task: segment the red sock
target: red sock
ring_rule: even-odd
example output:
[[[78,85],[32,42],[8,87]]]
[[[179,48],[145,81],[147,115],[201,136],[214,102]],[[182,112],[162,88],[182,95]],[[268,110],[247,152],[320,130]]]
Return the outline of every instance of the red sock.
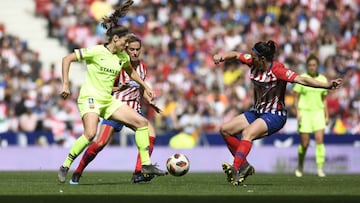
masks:
[[[75,171],[77,173],[83,174],[82,173],[85,168],[96,156],[101,149],[96,142],[93,142],[87,149],[82,157],[82,158],[78,166]]]
[[[240,140],[235,136],[225,136],[223,137],[226,143],[229,150],[234,157],[236,152],[236,151],[240,143]]]
[[[236,171],[245,163],[247,163],[247,162],[246,158],[250,151],[252,146],[252,142],[247,140],[241,140],[235,154],[233,165],[233,166]]]
[[[141,160],[139,153],[138,153],[136,165],[135,169],[135,173],[137,173],[141,172],[142,167]],[[154,142],[155,144],[156,137],[150,136],[149,139],[150,142],[149,147],[149,152],[150,158],[154,147]]]

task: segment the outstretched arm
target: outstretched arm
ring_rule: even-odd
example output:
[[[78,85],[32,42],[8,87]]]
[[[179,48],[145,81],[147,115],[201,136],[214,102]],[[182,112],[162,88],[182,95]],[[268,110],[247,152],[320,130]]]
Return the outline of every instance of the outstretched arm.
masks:
[[[303,77],[299,75],[295,77],[294,82],[297,83],[307,86],[313,87],[316,88],[334,89],[335,89],[339,88],[342,84],[343,83],[343,79],[342,78],[338,78],[334,80],[332,80],[328,83],[326,83],[313,79],[314,78]]]
[[[219,64],[220,62],[224,62],[224,61],[238,58],[240,55],[240,53],[239,52],[231,51],[232,52],[228,52],[223,54],[216,54],[213,56],[213,60],[215,64]]]

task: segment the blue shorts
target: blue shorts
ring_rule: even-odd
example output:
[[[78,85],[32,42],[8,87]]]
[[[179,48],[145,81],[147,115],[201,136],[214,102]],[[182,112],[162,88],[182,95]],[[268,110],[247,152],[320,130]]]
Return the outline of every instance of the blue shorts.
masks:
[[[121,123],[113,120],[109,120],[103,119],[102,123],[100,124],[103,125],[108,125],[112,127],[113,127],[115,132],[120,132],[124,125],[124,124]],[[144,115],[140,112],[137,112],[142,116]]]
[[[270,113],[258,113],[255,111],[246,111],[244,114],[246,118],[250,124],[256,120],[256,119],[260,118],[264,120],[268,128],[268,132],[267,135],[270,135],[279,131],[285,125],[287,118],[287,116],[283,114]]]

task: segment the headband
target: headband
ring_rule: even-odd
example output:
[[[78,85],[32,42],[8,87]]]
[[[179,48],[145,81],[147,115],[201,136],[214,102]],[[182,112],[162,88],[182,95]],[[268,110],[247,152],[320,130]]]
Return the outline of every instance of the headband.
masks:
[[[254,47],[252,49],[255,53],[256,55],[260,57],[264,55],[262,54]]]

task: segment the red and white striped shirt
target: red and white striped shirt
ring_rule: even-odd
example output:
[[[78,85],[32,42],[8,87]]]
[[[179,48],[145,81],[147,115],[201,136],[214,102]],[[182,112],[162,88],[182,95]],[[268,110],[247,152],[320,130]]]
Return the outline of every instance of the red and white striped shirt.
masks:
[[[113,93],[113,96],[117,99],[121,101],[126,103],[129,106],[138,112],[140,112],[141,109],[140,100],[142,98],[143,94],[141,86],[137,82],[133,81],[125,71],[126,70],[122,70],[115,81],[114,87],[115,86],[121,87],[125,88],[121,90]],[[141,62],[135,68],[135,70],[139,75],[142,80],[145,80],[147,72],[147,68],[145,64]]]
[[[266,71],[261,71],[254,67],[252,62],[252,58],[250,54],[240,54],[238,60],[242,63],[247,64],[250,68],[250,79],[252,80],[254,87],[254,109],[259,113],[273,113],[281,115],[286,115],[285,104],[284,100],[285,96],[287,82],[293,82],[295,78],[298,74],[289,69],[285,68],[283,64],[277,61],[273,61],[270,66]]]

